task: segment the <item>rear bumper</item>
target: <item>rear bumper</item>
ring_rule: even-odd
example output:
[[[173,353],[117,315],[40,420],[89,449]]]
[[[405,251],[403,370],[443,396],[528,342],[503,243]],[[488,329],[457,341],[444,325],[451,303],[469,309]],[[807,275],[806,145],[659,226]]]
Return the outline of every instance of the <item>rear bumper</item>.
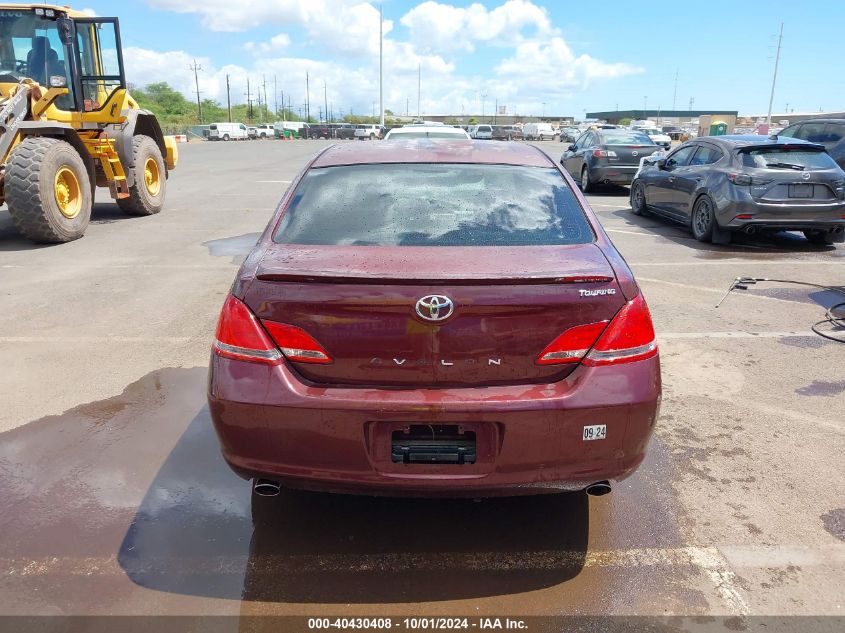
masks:
[[[639,168],[638,165],[625,166],[621,165],[617,166],[611,165],[605,166],[593,166],[590,170],[590,177],[593,182],[598,183],[631,184]]]
[[[845,230],[845,201],[803,204],[799,203],[768,203],[756,201],[749,194],[741,194],[740,198],[721,205],[717,213],[717,219],[721,227],[731,230],[800,230],[818,230],[839,233]],[[738,215],[751,215],[746,219],[739,219]]]
[[[513,495],[581,489],[596,481],[624,479],[642,462],[658,414],[661,391],[659,357],[617,366],[580,367],[560,383],[501,387],[425,390],[329,388],[304,384],[286,365],[271,367],[212,356],[209,386],[210,411],[224,457],[234,471],[246,478],[260,476],[276,479],[286,486],[327,491],[390,495],[459,496]],[[395,464],[390,457],[391,433],[406,424],[459,424],[478,434],[478,459],[473,465]],[[606,440],[583,441],[583,426],[607,424]]]

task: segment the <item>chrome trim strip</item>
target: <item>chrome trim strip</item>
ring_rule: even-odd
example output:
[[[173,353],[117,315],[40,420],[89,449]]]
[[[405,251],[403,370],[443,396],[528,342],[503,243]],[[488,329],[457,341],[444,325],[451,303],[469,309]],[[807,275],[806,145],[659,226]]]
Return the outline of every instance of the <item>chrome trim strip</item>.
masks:
[[[645,345],[633,348],[619,350],[601,351],[592,350],[586,357],[592,360],[613,360],[622,359],[647,353],[657,349],[657,344],[655,340]]]
[[[283,355],[277,349],[269,350],[259,350],[234,346],[220,342],[219,340],[215,339],[213,345],[214,348],[220,351],[251,357],[269,360],[279,360]]]

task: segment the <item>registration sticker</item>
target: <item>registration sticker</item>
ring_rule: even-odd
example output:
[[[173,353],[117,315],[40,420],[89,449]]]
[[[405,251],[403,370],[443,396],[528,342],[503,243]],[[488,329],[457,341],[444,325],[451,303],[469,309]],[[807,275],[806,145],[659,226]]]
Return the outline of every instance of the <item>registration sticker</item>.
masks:
[[[598,440],[606,439],[606,425],[591,425],[589,426],[584,426],[582,439],[585,441]]]

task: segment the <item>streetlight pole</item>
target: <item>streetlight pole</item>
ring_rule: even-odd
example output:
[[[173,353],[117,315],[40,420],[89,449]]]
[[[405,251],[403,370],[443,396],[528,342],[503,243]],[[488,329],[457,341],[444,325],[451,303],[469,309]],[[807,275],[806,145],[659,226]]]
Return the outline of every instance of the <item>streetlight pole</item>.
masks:
[[[384,117],[383,88],[383,9],[381,3],[379,6],[379,14],[380,18],[379,27],[379,94],[380,126],[383,128],[385,124]]]

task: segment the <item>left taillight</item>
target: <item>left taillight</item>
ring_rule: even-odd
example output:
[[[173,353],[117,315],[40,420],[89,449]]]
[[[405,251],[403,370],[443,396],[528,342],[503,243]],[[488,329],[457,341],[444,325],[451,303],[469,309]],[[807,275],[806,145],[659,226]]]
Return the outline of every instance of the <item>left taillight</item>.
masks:
[[[261,325],[259,321],[246,305],[234,296],[229,295],[223,305],[217,327],[213,349],[216,354],[225,358],[276,365],[280,363],[283,357],[281,352]]]
[[[284,359],[306,363],[327,364],[333,362],[328,353],[310,334],[298,327],[272,321],[260,321],[243,302],[230,294],[223,305],[212,350],[217,354],[227,358],[276,365]]]

